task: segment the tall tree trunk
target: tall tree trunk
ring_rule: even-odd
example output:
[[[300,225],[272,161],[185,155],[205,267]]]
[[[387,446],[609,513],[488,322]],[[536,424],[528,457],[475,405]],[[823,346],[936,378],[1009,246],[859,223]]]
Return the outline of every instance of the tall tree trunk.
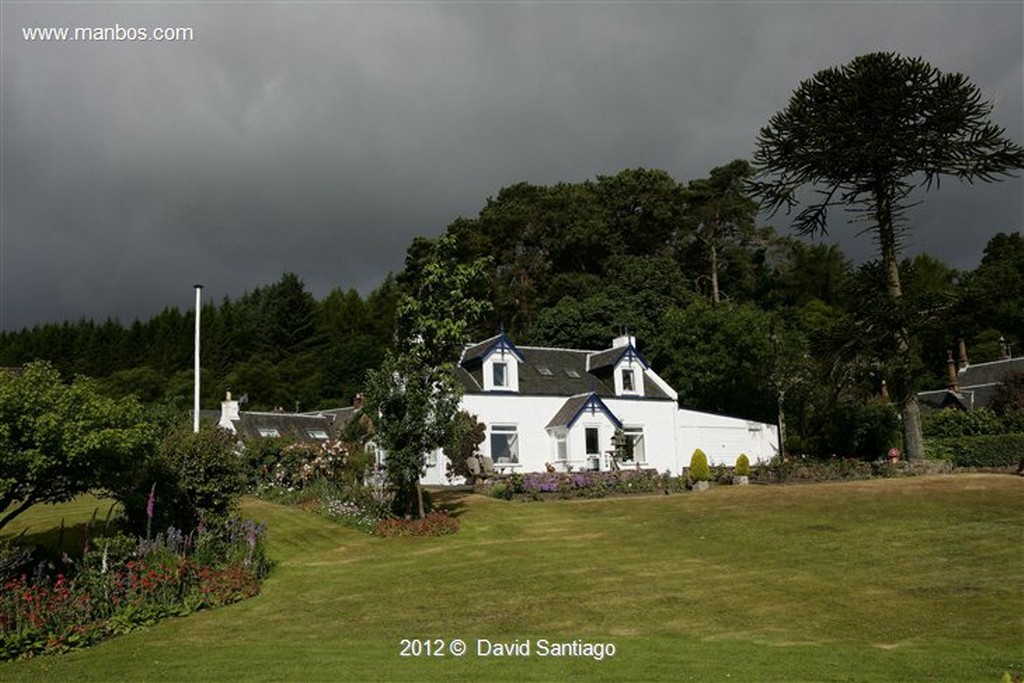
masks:
[[[911,365],[909,332],[901,316],[894,332],[899,376],[895,384],[901,412],[905,455],[908,460],[921,460],[925,458],[924,442],[919,403],[911,376]],[[902,307],[902,291],[896,249],[895,229],[893,223],[891,198],[884,184],[879,183],[876,193],[876,216],[880,246],[886,278],[887,293],[894,310],[898,312]]]
[[[418,518],[421,519],[425,518],[424,503],[422,487],[418,478],[416,482],[416,487],[418,507]]]
[[[718,264],[717,249],[714,239],[710,243],[710,257],[711,283],[712,289],[711,300],[713,304],[718,304],[720,300],[718,273]]]

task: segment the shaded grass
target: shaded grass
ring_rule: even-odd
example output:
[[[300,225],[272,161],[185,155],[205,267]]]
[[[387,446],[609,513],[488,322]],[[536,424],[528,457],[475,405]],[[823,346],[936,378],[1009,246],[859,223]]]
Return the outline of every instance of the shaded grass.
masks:
[[[461,532],[450,537],[376,539],[308,514],[255,500],[245,502],[248,516],[269,522],[270,553],[279,563],[260,596],[232,606],[179,619],[70,655],[0,665],[0,680],[480,680],[555,680],[998,681],[1003,671],[1024,672],[1024,580],[1020,572],[1024,535],[1024,479],[995,475],[962,475],[779,487],[722,487],[705,494],[528,504],[493,500],[465,494],[440,495],[440,502],[460,508]],[[537,657],[535,639],[611,641],[617,654],[606,660]],[[461,638],[471,644],[470,655],[460,658],[399,658],[401,638]],[[496,641],[533,640],[535,655],[525,658],[477,657],[473,648],[480,637]],[[47,507],[25,513],[39,521]]]

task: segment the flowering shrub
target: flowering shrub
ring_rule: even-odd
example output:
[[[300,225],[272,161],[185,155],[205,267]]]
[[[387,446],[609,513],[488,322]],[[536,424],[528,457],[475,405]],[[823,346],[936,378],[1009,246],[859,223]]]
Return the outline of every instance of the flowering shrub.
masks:
[[[296,506],[350,527],[370,533],[378,521],[391,516],[390,509],[391,500],[386,491],[375,487],[355,484],[343,485],[319,476],[301,488],[290,490],[273,486],[266,486],[258,489],[257,493],[260,497],[280,504]]]
[[[227,604],[257,594],[271,565],[265,555],[265,526],[233,519],[227,526],[213,530],[201,528],[186,535],[173,527],[151,539],[133,540],[123,536],[93,539],[92,546],[77,564],[65,556],[63,570],[50,578],[47,563],[42,563],[31,577],[27,572],[5,580],[0,595],[0,659],[62,652],[152,624],[167,616],[184,615],[197,610]]]
[[[559,497],[564,498],[583,497],[598,498],[613,494],[657,493],[684,490],[684,482],[668,473],[660,474],[654,470],[619,470],[621,471],[562,473],[554,472],[515,474],[491,484],[489,494],[494,497],[509,499],[517,497],[536,499],[543,497]]]
[[[364,503],[354,500],[348,500],[337,498],[325,500],[322,504],[320,511],[322,515],[347,526],[371,533],[379,522],[389,516],[385,505]]]
[[[286,445],[281,450],[280,460],[274,465],[270,475],[270,484],[289,490],[301,489],[317,478],[332,480],[339,478],[346,461],[347,450],[341,441],[333,440],[315,444],[298,442]]]
[[[409,520],[394,518],[380,520],[373,529],[373,534],[380,537],[389,538],[397,536],[413,536],[417,537],[449,535],[455,533],[459,527],[458,519],[450,516],[442,511],[432,511],[423,518]]]

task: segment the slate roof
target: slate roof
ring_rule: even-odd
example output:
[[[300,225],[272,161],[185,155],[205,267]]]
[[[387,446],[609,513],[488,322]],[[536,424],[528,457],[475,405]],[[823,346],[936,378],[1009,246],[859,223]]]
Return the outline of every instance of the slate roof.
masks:
[[[315,416],[322,415],[332,420],[335,429],[339,429],[346,424],[359,412],[360,408],[353,406],[340,408],[328,409],[309,414]]]
[[[1024,357],[1020,357],[970,365],[958,374],[959,382],[962,388],[999,384],[1006,375],[1016,372],[1024,372]]]
[[[650,367],[643,358],[631,345],[624,346],[612,348],[599,352],[591,353],[589,360],[589,367],[591,372],[595,372],[607,368],[613,368],[622,358],[628,354],[632,355],[640,361],[645,367]]]
[[[951,407],[972,410],[989,406],[1000,383],[1005,376],[1017,372],[1024,372],[1024,357],[969,365],[958,374],[959,391],[955,392],[949,389],[923,392],[918,393],[918,397],[922,407],[935,410]]]
[[[322,415],[310,415],[274,412],[241,412],[238,420],[232,420],[239,437],[261,437],[260,429],[276,429],[280,437],[289,437],[304,441],[317,440],[309,433],[312,429],[326,432],[329,438],[334,438],[335,434],[334,420]]]
[[[602,397],[615,397],[611,375],[600,371],[608,367],[606,359],[614,356],[616,360],[627,351],[626,347],[596,351],[522,346],[516,348],[521,358],[519,369],[519,392],[512,392],[521,395],[544,395],[575,396],[592,393]],[[467,393],[483,393],[482,360],[497,337],[467,348],[462,357],[457,373]],[[644,381],[644,398],[659,400],[673,400],[654,381]],[[594,367],[594,357],[600,358],[600,367]],[[589,357],[592,371],[587,370]],[[496,394],[502,392],[492,391],[487,394]]]
[[[918,393],[918,399],[922,408],[926,410],[939,410],[947,408],[957,408],[969,411],[970,407],[969,401],[962,395],[947,389],[942,390],[935,390]]]
[[[462,357],[462,362],[469,364],[475,361],[480,361],[490,353],[492,349],[499,348],[503,348],[514,355],[522,361],[521,352],[502,331],[500,334],[483,341],[466,349]]]

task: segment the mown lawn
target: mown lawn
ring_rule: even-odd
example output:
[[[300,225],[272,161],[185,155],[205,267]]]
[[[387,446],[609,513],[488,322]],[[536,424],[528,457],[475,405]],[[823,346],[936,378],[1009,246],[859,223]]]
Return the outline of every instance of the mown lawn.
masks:
[[[248,516],[268,522],[272,556],[280,562],[259,597],[235,605],[174,620],[68,655],[0,664],[0,680],[38,681],[400,680],[999,681],[1004,671],[1024,674],[1024,478],[996,475],[960,475],[817,485],[722,487],[704,494],[516,504],[466,495],[447,497],[463,525],[455,537],[381,540],[340,527],[312,515],[254,500],[245,502]],[[537,656],[538,639],[614,643],[616,655],[603,659]],[[401,657],[402,638],[464,640],[470,648],[463,657]],[[529,657],[478,657],[477,639],[532,644]],[[42,506],[21,522],[37,527],[58,525],[62,511]],[[94,508],[78,503],[86,519]]]

